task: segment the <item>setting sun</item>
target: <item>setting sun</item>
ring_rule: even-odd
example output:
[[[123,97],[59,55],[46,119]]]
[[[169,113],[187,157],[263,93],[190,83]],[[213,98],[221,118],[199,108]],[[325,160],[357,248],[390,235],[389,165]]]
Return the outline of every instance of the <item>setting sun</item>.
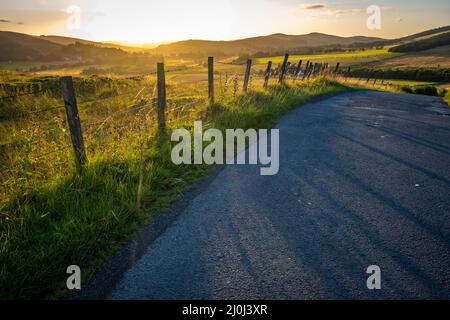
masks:
[[[134,43],[139,43],[182,40],[192,38],[222,39],[230,37],[232,26],[236,23],[234,9],[228,0],[222,1],[214,5],[214,10],[208,10],[211,2],[207,0],[191,1],[163,1],[156,3],[143,0],[135,1],[134,5],[124,7],[122,2],[116,2],[105,0],[100,0],[92,11],[101,13],[85,20],[82,30],[90,37],[96,40],[112,39]]]

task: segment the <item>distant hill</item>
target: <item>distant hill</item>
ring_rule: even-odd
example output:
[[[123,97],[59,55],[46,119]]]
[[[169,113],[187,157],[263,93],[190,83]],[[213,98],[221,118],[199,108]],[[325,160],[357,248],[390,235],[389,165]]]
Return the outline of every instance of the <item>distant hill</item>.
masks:
[[[37,37],[19,33],[0,31],[0,45],[2,49],[0,52],[0,61],[13,62],[22,62],[26,61],[41,62],[63,62],[98,63],[102,64],[120,62],[135,62],[139,60],[149,61],[150,57],[154,58],[148,53],[137,53],[127,52],[121,49],[113,47],[106,47],[95,42],[85,40],[63,37],[52,36],[48,37]]]
[[[71,44],[80,43],[90,45],[99,45],[96,42],[87,40],[69,37],[50,35],[42,35],[35,38],[37,38],[48,41],[54,43],[66,46]]]
[[[2,48],[0,52],[0,61],[25,61],[29,60],[40,61],[46,61],[56,58],[56,56],[52,54],[61,50],[62,46],[58,44],[24,34],[12,32],[0,31],[0,44]]]
[[[38,38],[45,40],[58,44],[65,45],[69,45],[79,43],[87,45],[99,46],[99,47],[120,49],[125,51],[134,52],[145,51],[145,48],[137,47],[127,46],[114,42],[98,42],[92,41],[76,38],[60,36],[50,35],[42,35]]]
[[[390,48],[389,51],[394,52],[416,52],[431,49],[438,47],[450,45],[450,32],[446,32],[444,33],[440,33],[437,35],[425,38],[421,37],[420,40],[412,41]]]
[[[402,38],[390,40],[372,37],[361,36],[343,37],[319,33],[312,33],[304,35],[290,35],[279,33],[269,35],[229,41],[189,40],[163,44],[151,49],[147,47],[129,47],[113,42],[104,43],[68,37],[50,35],[42,36],[34,36],[13,32],[0,31],[0,61],[9,61],[13,62],[22,61],[48,62],[63,61],[96,62],[102,63],[122,61],[139,58],[146,59],[150,56],[171,55],[180,55],[186,57],[202,57],[206,55],[223,56],[240,56],[279,52],[305,50],[315,51],[320,50],[338,50],[342,48],[351,48],[375,46],[397,45],[426,39],[450,30],[450,26],[447,26],[426,31]]]
[[[434,35],[441,33],[450,31],[450,26],[445,26],[443,27],[435,28],[408,36],[396,39],[395,41],[398,42],[402,42],[414,40],[417,40],[421,38],[429,36]]]
[[[336,36],[319,33],[312,33],[305,35],[289,35],[279,33],[271,35],[255,37],[237,40],[227,41],[188,40],[167,44],[163,44],[152,50],[160,54],[174,54],[197,53],[209,54],[220,53],[225,55],[246,53],[251,54],[261,51],[281,50],[285,50],[303,47],[317,47],[337,45],[348,45],[356,43],[369,43],[385,40],[380,38],[368,37],[363,36],[343,37]]]

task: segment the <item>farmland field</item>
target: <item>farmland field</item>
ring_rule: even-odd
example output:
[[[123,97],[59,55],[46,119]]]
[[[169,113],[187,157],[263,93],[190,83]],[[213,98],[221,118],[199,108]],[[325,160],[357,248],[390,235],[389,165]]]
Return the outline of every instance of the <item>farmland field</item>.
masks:
[[[368,50],[353,52],[340,52],[323,54],[315,55],[294,55],[290,57],[290,61],[297,61],[302,60],[307,61],[307,60],[316,62],[321,63],[335,63],[340,62],[342,66],[349,66],[362,64],[370,62],[384,60],[400,56],[403,54],[399,53],[394,53],[390,52],[386,49],[378,49],[374,50]],[[284,58],[283,56],[278,56],[276,57],[270,57],[257,59],[257,64],[267,64],[268,61],[272,61],[274,63],[282,63]]]
[[[381,68],[418,68],[424,67],[429,68],[450,68],[450,45],[444,46],[419,52],[413,52],[403,55],[395,56],[391,59],[384,60],[378,61],[373,61],[369,64],[374,67]]]

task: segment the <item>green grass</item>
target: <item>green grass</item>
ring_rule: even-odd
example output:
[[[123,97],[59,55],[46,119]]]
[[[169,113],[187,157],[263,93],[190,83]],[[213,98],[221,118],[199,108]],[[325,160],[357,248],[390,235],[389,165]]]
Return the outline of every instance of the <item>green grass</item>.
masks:
[[[384,80],[384,83],[389,84],[401,86],[420,86],[433,85],[433,82],[420,81],[406,80]]]
[[[449,88],[444,97],[444,101],[446,102],[449,107],[450,107],[450,90]]]
[[[340,62],[348,62],[353,59],[362,59],[367,60],[367,58],[374,60],[379,60],[386,59],[394,57],[401,55],[400,53],[394,53],[390,52],[386,49],[379,49],[375,50],[369,50],[353,52],[343,52],[331,53],[316,55],[296,55],[290,56],[289,61],[307,60],[317,62],[322,62],[328,60],[333,60],[340,59]],[[257,59],[256,64],[267,64],[270,60],[274,63],[282,63],[284,58],[283,56],[279,56],[275,57],[270,57]]]
[[[65,287],[67,266],[74,264],[81,267],[84,280],[121,246],[136,233],[140,226],[157,214],[163,214],[165,208],[172,203],[198,179],[207,174],[211,168],[203,165],[175,166],[170,159],[171,145],[166,136],[156,137],[154,112],[147,105],[154,96],[154,82],[138,82],[133,89],[138,90],[144,85],[145,95],[137,98],[120,97],[102,102],[82,102],[90,99],[86,96],[80,97],[80,112],[85,135],[89,161],[81,174],[75,173],[71,148],[40,158],[36,155],[55,150],[55,146],[70,146],[61,111],[57,110],[43,116],[15,119],[10,117],[0,119],[1,125],[13,129],[9,140],[44,137],[37,145],[6,151],[0,160],[2,185],[0,207],[0,299],[61,298],[71,293]],[[216,90],[218,99],[215,112],[204,111],[205,103],[200,102],[186,110],[168,112],[169,130],[183,126],[192,130],[193,119],[201,119],[215,128],[267,128],[272,126],[279,117],[298,105],[322,95],[347,91],[347,87],[326,79],[321,78],[294,85],[274,85],[264,90],[256,80],[252,80],[250,91],[244,96],[235,91],[241,86],[234,79],[222,79]],[[169,108],[205,98],[206,90],[203,84],[168,83]],[[20,110],[33,101],[36,105],[56,103],[56,98],[44,96],[31,101],[24,98],[14,102]],[[129,108],[134,105],[143,106],[143,110],[112,118],[107,117],[112,114]],[[122,87],[99,87],[95,94],[96,98],[113,90],[118,95]],[[102,124],[89,127],[89,123],[98,121]],[[54,129],[55,133],[49,133],[49,128]]]

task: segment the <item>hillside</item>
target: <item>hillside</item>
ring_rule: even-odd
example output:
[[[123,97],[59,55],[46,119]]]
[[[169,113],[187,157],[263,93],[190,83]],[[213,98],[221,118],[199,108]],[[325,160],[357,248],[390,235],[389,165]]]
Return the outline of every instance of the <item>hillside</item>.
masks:
[[[78,43],[95,46],[107,48],[113,48],[131,52],[145,51],[146,49],[144,48],[127,46],[123,45],[113,42],[97,42],[76,38],[60,36],[50,35],[42,35],[38,37],[38,38],[52,42],[57,44],[64,45],[64,46]]]
[[[441,27],[428,30],[418,33],[408,36],[400,38],[395,40],[397,42],[402,42],[414,40],[418,40],[422,38],[434,35],[441,33],[450,31],[450,26],[443,26],[445,27]]]
[[[189,54],[187,53],[220,54],[227,55],[245,53],[253,54],[259,51],[286,50],[304,47],[319,47],[337,45],[349,45],[357,43],[370,43],[380,41],[384,39],[360,36],[348,37],[342,37],[318,33],[312,33],[305,35],[288,35],[279,33],[266,36],[255,37],[237,40],[227,41],[188,40],[167,44],[161,45],[153,50],[159,54]]]
[[[441,46],[431,49],[421,51],[417,52],[409,52],[393,58],[380,61],[369,64],[370,66],[383,69],[384,68],[406,69],[415,68],[450,68],[450,45],[445,46]]]
[[[151,55],[147,53],[131,53],[118,48],[102,46],[95,42],[71,38],[61,37],[38,37],[12,32],[6,32],[0,31],[0,42],[2,49],[0,52],[0,61],[7,62],[65,62],[97,63],[101,64],[121,62],[136,63],[137,61],[148,62]]]
[[[56,53],[62,50],[63,46],[59,44],[54,43],[28,35],[12,32],[0,31],[0,42],[2,49],[0,52],[0,61],[43,61],[50,61],[58,58]]]
[[[389,51],[394,52],[416,52],[436,48],[442,46],[450,45],[450,31],[445,33],[441,33],[437,35],[416,41],[412,41],[390,48]]]

